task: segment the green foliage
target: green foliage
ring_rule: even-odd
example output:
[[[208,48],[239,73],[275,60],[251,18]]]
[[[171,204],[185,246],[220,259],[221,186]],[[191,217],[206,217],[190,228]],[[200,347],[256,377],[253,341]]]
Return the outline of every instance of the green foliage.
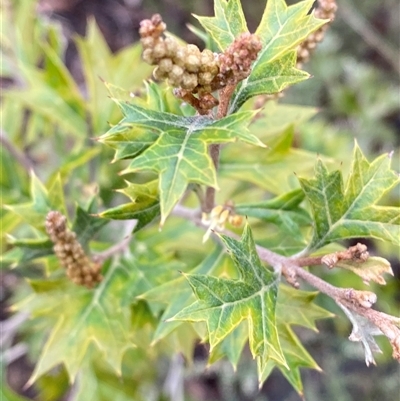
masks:
[[[63,62],[65,50],[59,26],[33,18],[35,1],[18,2],[13,6],[15,25],[2,16],[11,36],[2,33],[2,75],[22,84],[9,87],[2,95],[3,128],[10,146],[1,149],[0,182],[5,201],[0,217],[2,245],[1,265],[26,278],[30,287],[18,290],[13,310],[29,314],[32,319],[23,326],[35,365],[29,384],[36,383],[40,398],[49,401],[59,400],[74,382],[74,400],[162,400],[163,359],[179,352],[191,363],[197,342],[210,343],[209,365],[225,358],[240,371],[246,343],[257,362],[259,387],[277,367],[300,396],[305,392],[299,368],[320,369],[295,329],[295,325],[317,332],[316,321],[334,316],[316,300],[317,292],[299,290],[282,283],[284,275],[289,284],[296,284],[286,269],[303,257],[312,259],[337,249],[349,238],[372,238],[399,246],[400,214],[391,197],[399,179],[386,153],[368,161],[356,143],[352,157],[347,158],[348,140],[341,137],[342,150],[332,149],[338,139],[322,143],[321,126],[333,135],[327,123],[309,122],[317,111],[314,107],[298,106],[269,101],[260,109],[254,96],[275,94],[311,75],[296,68],[296,47],[326,23],[310,13],[313,1],[305,0],[289,6],[282,0],[269,0],[256,32],[263,46],[249,76],[240,82],[228,100],[221,90],[217,96],[222,104],[227,99],[227,112],[219,119],[215,110],[208,115],[197,115],[191,107],[175,97],[170,87],[147,80],[152,70],[141,61],[141,46],[132,45],[113,55],[93,19],[88,22],[87,36],[75,38],[84,78],[79,86]],[[94,290],[76,286],[66,279],[45,229],[46,214],[54,209],[62,213],[88,256],[102,265],[103,280]],[[247,27],[240,0],[214,0],[214,17],[197,17],[205,32],[194,29],[207,43],[224,51]],[[366,261],[340,260],[335,267],[354,273],[355,277],[385,285],[384,274],[393,272],[387,259],[373,256]],[[340,305],[354,326],[353,338],[364,343],[367,363],[374,361],[376,328],[362,316]],[[204,207],[213,189],[218,194],[210,209],[219,204],[229,217],[225,219]],[[237,227],[229,218],[238,216],[248,220],[244,228]],[[219,146],[220,158],[210,155],[210,146]],[[344,184],[342,171],[335,169],[340,160],[348,178]],[[7,398],[19,400],[6,386]],[[208,241],[203,244],[204,232],[211,233]],[[16,153],[27,163],[16,162]]]
[[[370,237],[392,242],[396,245],[400,245],[399,229],[400,215],[398,207],[386,207],[374,205],[378,200],[400,182],[399,175],[390,169],[390,157],[383,155],[369,163],[356,144],[354,152],[353,162],[345,190],[341,173],[337,171],[329,173],[321,161],[316,164],[315,180],[300,179],[304,193],[311,205],[315,224],[314,236],[309,246],[310,250],[318,249],[324,245],[344,238],[365,237]]]
[[[278,278],[271,272],[265,269],[260,260],[256,251],[250,228],[246,225],[240,242],[224,235],[221,238],[231,255],[240,273],[240,280],[235,280],[218,278],[208,275],[185,275],[199,301],[187,307],[171,319],[195,321],[206,321],[209,335],[210,351],[230,333],[244,319],[248,319],[250,344],[251,352],[258,362],[259,370],[261,377],[267,363],[271,359],[280,364],[286,365],[279,343],[275,320],[275,312],[278,284]]]
[[[240,139],[245,142],[255,145],[264,146],[255,136],[245,131],[254,112],[246,111],[216,121],[207,117],[180,117],[171,113],[149,110],[135,105],[117,101],[123,112],[124,118],[106,134],[99,139],[106,142],[111,140],[116,147],[118,142],[114,137],[114,133],[123,140],[121,146],[125,146],[124,130],[132,130],[133,125],[159,132],[157,140],[134,159],[124,173],[139,171],[145,169],[153,170],[159,173],[159,185],[161,216],[161,225],[170,213],[185,191],[188,183],[195,183],[217,187],[216,176],[212,161],[207,151],[207,144],[231,142]]]

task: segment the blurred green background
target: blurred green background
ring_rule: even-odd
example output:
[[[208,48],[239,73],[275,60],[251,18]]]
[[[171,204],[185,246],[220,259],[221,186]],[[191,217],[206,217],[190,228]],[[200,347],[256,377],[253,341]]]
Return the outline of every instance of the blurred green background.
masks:
[[[6,133],[25,156],[21,160],[29,161],[42,178],[50,179],[56,168],[68,175],[97,155],[95,148],[88,154],[87,149],[92,147],[90,139],[107,130],[107,123],[116,118],[113,107],[102,104],[106,94],[98,77],[128,89],[150,75],[151,68],[137,67],[141,49],[128,46],[137,41],[139,22],[157,12],[162,15],[170,31],[189,42],[203,45],[187,26],[197,22],[190,14],[213,15],[213,0],[160,0],[4,0],[2,4],[1,37],[2,60],[1,69],[1,88],[11,92],[2,101],[2,145],[7,149]],[[284,103],[316,106],[321,111],[315,118],[296,127],[296,146],[347,161],[355,138],[368,156],[393,151],[394,168],[400,171],[400,4],[398,0],[364,1],[340,0],[336,19],[310,61],[303,68],[312,74],[313,78],[290,89],[280,101]],[[390,348],[385,341],[380,342],[385,354],[377,357],[378,367],[365,367],[361,345],[347,341],[351,329],[347,319],[341,317],[332,321],[319,322],[320,334],[299,330],[299,336],[325,373],[303,371],[305,394],[308,401],[349,401],[359,399],[367,401],[390,401],[400,399],[400,366],[390,358]],[[189,367],[185,375],[185,386],[189,399],[195,401],[296,401],[300,398],[278,372],[273,374],[258,393],[255,367],[248,353],[243,357],[236,375],[227,363],[221,362],[205,371],[206,352],[200,345],[196,352],[194,366]],[[399,250],[369,242],[370,252],[389,258],[396,276],[384,289],[372,284],[372,290],[378,293],[380,309],[398,316],[400,303],[400,273]],[[21,351],[22,356],[8,361],[7,379],[11,387],[28,398],[36,396],[34,390],[23,388],[32,368],[29,358]],[[90,165],[92,170],[103,169],[100,195],[106,205],[112,188],[120,187],[116,181],[118,168],[108,165],[112,153],[102,149],[103,155]],[[28,183],[25,170],[2,173],[2,182],[8,190],[3,194],[7,203],[28,197]],[[6,309],[21,281],[17,272],[2,271],[0,278],[1,319],[8,322],[10,315]],[[250,30],[254,30],[265,6],[264,0],[242,1]],[[324,277],[334,285],[360,288],[360,281],[350,274],[329,272]],[[70,158],[58,166],[57,154],[63,154],[66,150],[56,140],[64,129],[77,133],[71,137]],[[84,184],[92,180],[78,175],[70,180],[70,196],[80,196],[93,190]],[[91,101],[89,110],[97,110],[98,120],[90,121],[90,114],[82,107],[89,92]],[[63,99],[51,109],[44,99],[54,99],[53,89]],[[71,120],[63,120],[63,101],[72,108]],[[320,297],[321,304],[340,315],[336,307],[324,297]],[[56,151],[53,158],[45,157],[48,147],[49,140]],[[57,64],[55,54],[65,61],[66,73],[60,73],[64,67]],[[3,216],[2,224],[11,229],[15,223]],[[43,46],[38,40],[44,33],[50,46]],[[398,188],[391,201],[398,204],[400,196]],[[57,131],[44,122],[57,123]],[[75,83],[68,82],[68,70]],[[86,40],[76,39],[78,35],[87,36]],[[1,152],[3,158],[10,157],[8,153]],[[69,92],[73,85],[77,93]]]

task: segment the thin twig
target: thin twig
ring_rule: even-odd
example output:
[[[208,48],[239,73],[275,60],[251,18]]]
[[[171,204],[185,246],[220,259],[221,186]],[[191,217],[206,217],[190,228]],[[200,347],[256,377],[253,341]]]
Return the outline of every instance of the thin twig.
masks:
[[[3,129],[0,129],[0,142],[9,153],[15,158],[18,163],[19,164],[23,166],[25,170],[29,173],[33,168],[34,167],[32,162],[31,161],[25,154],[15,147],[13,143],[8,139],[8,135],[6,133]]]
[[[220,90],[219,93],[219,103],[216,116],[217,119],[220,119],[226,116],[227,116],[231,97],[237,85],[237,81],[235,84],[229,84],[225,87]]]
[[[130,220],[126,226],[126,230],[128,233],[123,239],[123,240],[102,252],[94,254],[92,259],[97,263],[101,263],[108,259],[116,254],[125,252],[128,248],[132,237],[132,232],[137,223],[137,220]]]
[[[295,263],[297,265],[301,267],[312,266],[322,265],[322,257],[299,257],[301,258],[292,259]]]
[[[219,103],[216,115],[216,119],[221,119],[226,116],[228,112],[229,104],[231,97],[236,87],[237,83],[233,84],[230,84],[225,87],[219,91]],[[215,206],[215,195],[216,191],[214,187],[207,187],[206,192],[203,212],[210,213]],[[218,170],[219,163],[220,149],[220,144],[213,144],[209,146],[209,150],[210,156],[212,160],[216,171]]]
[[[389,340],[393,349],[393,357],[400,361],[400,319],[372,309],[370,308],[376,301],[376,295],[369,291],[359,291],[352,288],[340,288],[332,285],[302,268],[309,263],[321,264],[321,258],[315,258],[293,259],[277,254],[261,246],[255,246],[260,259],[266,262],[273,267],[276,272],[281,272],[294,287],[298,288],[297,278],[300,278],[321,292],[334,300],[338,305],[342,305],[362,316],[378,327],[381,331]],[[190,220],[199,227],[208,228],[207,224],[203,222],[199,216],[197,211],[179,205],[173,210],[173,214]],[[234,238],[238,238],[237,234],[232,233],[227,230],[223,230],[223,233]]]
[[[29,313],[25,312],[20,312],[1,322],[0,329],[0,345],[4,346],[8,343],[11,342],[19,328],[29,317]]]
[[[23,343],[19,343],[4,351],[2,358],[6,365],[8,365],[20,358],[28,352],[28,348],[27,344]]]

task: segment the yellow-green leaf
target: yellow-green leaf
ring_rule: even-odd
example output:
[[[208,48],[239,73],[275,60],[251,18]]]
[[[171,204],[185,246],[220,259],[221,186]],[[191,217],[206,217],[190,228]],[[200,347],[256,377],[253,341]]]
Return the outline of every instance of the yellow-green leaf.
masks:
[[[195,16],[216,43],[221,50],[223,50],[231,44],[238,35],[248,30],[244,14],[241,5],[240,0],[214,0],[214,9],[215,17],[205,17]]]
[[[253,355],[257,359],[260,375],[268,361],[273,360],[280,365],[287,366],[279,341],[275,318],[275,312],[279,278],[262,264],[258,256],[249,226],[247,225],[244,230],[241,241],[221,235],[222,240],[228,249],[240,274],[240,279],[235,280],[196,274],[189,274],[185,275],[197,298],[196,302],[177,313],[171,320],[206,321],[208,330],[211,351],[239,325],[243,320],[247,320],[248,326],[250,348]]]
[[[208,153],[208,144],[232,142],[238,139],[256,146],[265,146],[258,138],[247,131],[247,127],[255,113],[251,111],[246,111],[217,120],[202,116],[185,117],[169,113],[146,109],[136,105],[115,100],[121,108],[125,116],[118,125],[114,127],[104,136],[100,140],[114,141],[116,133],[119,139],[124,130],[131,130],[133,126],[140,127],[152,132],[156,131],[159,135],[158,139],[135,158],[123,173],[127,173],[142,170],[152,170],[159,173],[159,185],[161,216],[161,226],[190,183],[197,183],[217,187],[216,175],[213,163]],[[119,147],[115,141],[114,146]],[[125,148],[125,142],[121,145]]]
[[[330,173],[322,161],[318,161],[315,170],[315,178],[311,179],[300,178],[300,183],[311,206],[314,222],[314,235],[307,251],[314,250],[332,242],[346,238],[369,237],[387,241],[400,245],[400,208],[392,206],[382,206],[376,205],[380,198],[400,182],[399,174],[390,168],[391,158],[387,155],[382,155],[370,163],[365,157],[356,143],[354,150],[352,167],[344,188],[342,173],[337,170]]]

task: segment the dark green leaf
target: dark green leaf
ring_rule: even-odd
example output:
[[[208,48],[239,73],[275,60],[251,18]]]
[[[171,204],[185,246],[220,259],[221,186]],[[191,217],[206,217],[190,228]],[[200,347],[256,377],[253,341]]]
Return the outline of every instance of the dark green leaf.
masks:
[[[99,214],[99,217],[114,219],[136,219],[138,222],[134,229],[134,233],[138,231],[154,220],[158,216],[160,215],[160,206],[158,192],[158,181],[157,180],[144,184],[136,184],[128,183],[127,187],[118,191],[130,197],[132,202],[107,210]]]

